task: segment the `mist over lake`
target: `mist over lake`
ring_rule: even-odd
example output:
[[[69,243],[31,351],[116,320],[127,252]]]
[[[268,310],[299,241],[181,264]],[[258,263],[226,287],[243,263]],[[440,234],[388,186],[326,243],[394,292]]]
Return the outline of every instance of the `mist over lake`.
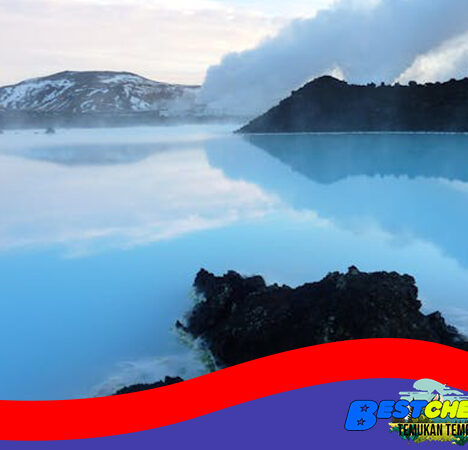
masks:
[[[468,223],[468,134],[349,134],[233,135],[238,124],[81,130],[59,130],[53,137],[28,131],[6,131],[0,138],[0,295],[2,310],[0,317],[0,398],[19,400],[65,399],[108,393],[115,383],[137,381],[167,375],[196,376],[203,371],[187,347],[180,343],[172,325],[193,305],[192,282],[201,266],[218,274],[232,269],[244,274],[263,274],[268,282],[297,286],[354,264],[364,271],[386,270],[412,274],[416,279],[425,311],[439,310],[465,334],[468,330],[468,239],[464,238]]]

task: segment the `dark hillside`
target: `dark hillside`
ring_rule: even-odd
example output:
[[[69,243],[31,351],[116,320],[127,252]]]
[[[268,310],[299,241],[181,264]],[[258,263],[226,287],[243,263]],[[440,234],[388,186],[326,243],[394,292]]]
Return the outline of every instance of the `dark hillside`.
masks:
[[[421,85],[411,82],[409,86],[395,85],[352,85],[329,76],[324,76],[310,82],[263,115],[255,119],[239,131],[245,133],[304,132],[411,131],[450,131],[455,132],[468,131],[468,78],[461,80],[452,80],[445,83],[430,83]]]

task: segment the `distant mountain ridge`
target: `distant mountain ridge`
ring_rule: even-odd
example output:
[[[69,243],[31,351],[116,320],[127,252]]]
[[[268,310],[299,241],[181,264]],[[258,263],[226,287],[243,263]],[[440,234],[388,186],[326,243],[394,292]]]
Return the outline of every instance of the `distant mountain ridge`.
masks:
[[[396,85],[353,85],[329,76],[323,76],[312,81],[296,91],[277,105],[239,130],[244,133],[313,132],[328,132],[417,131],[457,132],[468,131],[468,78],[440,83],[427,83],[423,85],[411,81],[408,86]]]
[[[27,80],[11,86],[0,87],[0,105],[7,110],[52,113],[56,112],[69,113],[109,113],[158,111],[165,115],[194,113],[197,108],[196,99],[200,86],[190,86],[157,82],[129,72],[94,71],[82,72],[66,71],[49,76]]]
[[[81,72],[73,71],[65,71],[48,76],[26,80],[14,85],[0,87],[0,128],[83,126],[87,127],[133,125],[148,125],[172,122],[195,122],[211,120],[224,120],[229,118],[215,111],[210,111],[199,99],[200,86],[175,84],[154,81],[130,72],[90,71]]]

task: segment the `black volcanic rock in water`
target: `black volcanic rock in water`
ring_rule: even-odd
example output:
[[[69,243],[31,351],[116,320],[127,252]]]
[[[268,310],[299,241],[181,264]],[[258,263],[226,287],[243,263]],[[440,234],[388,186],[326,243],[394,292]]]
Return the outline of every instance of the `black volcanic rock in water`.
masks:
[[[183,381],[183,379],[179,377],[165,377],[165,379],[151,384],[138,384],[130,386],[125,387],[117,391],[114,395],[119,395],[133,393],[153,389],[170,385],[178,383]]]
[[[384,272],[364,273],[353,267],[345,274],[331,273],[319,282],[309,283],[294,289],[287,286],[267,285],[261,276],[244,277],[233,271],[219,277],[201,269],[194,283],[196,290],[206,298],[195,306],[188,317],[186,325],[176,324],[195,338],[202,338],[220,366],[229,366],[281,352],[322,343],[365,338],[405,338],[429,341],[468,350],[467,341],[455,328],[447,325],[439,312],[425,316],[420,310],[421,302],[417,299],[418,291],[412,276]]]
[[[461,80],[452,80],[445,83],[430,83],[422,85],[411,82],[408,87],[397,84],[392,86],[370,84],[365,86],[348,84],[329,76],[323,76],[307,84],[276,106],[241,129],[240,133],[307,132],[390,131],[468,131],[468,78]]]

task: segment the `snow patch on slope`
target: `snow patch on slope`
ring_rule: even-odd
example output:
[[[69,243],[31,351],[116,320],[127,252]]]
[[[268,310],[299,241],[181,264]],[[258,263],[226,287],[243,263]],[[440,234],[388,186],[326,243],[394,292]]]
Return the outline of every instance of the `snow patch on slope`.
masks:
[[[64,72],[46,77],[27,80],[16,85],[0,88],[0,108],[21,111],[57,113],[123,113],[146,112],[159,112],[161,116],[167,117],[197,115],[203,115],[203,107],[198,100],[199,87],[195,86],[174,85],[150,80],[131,73],[105,72]]]

